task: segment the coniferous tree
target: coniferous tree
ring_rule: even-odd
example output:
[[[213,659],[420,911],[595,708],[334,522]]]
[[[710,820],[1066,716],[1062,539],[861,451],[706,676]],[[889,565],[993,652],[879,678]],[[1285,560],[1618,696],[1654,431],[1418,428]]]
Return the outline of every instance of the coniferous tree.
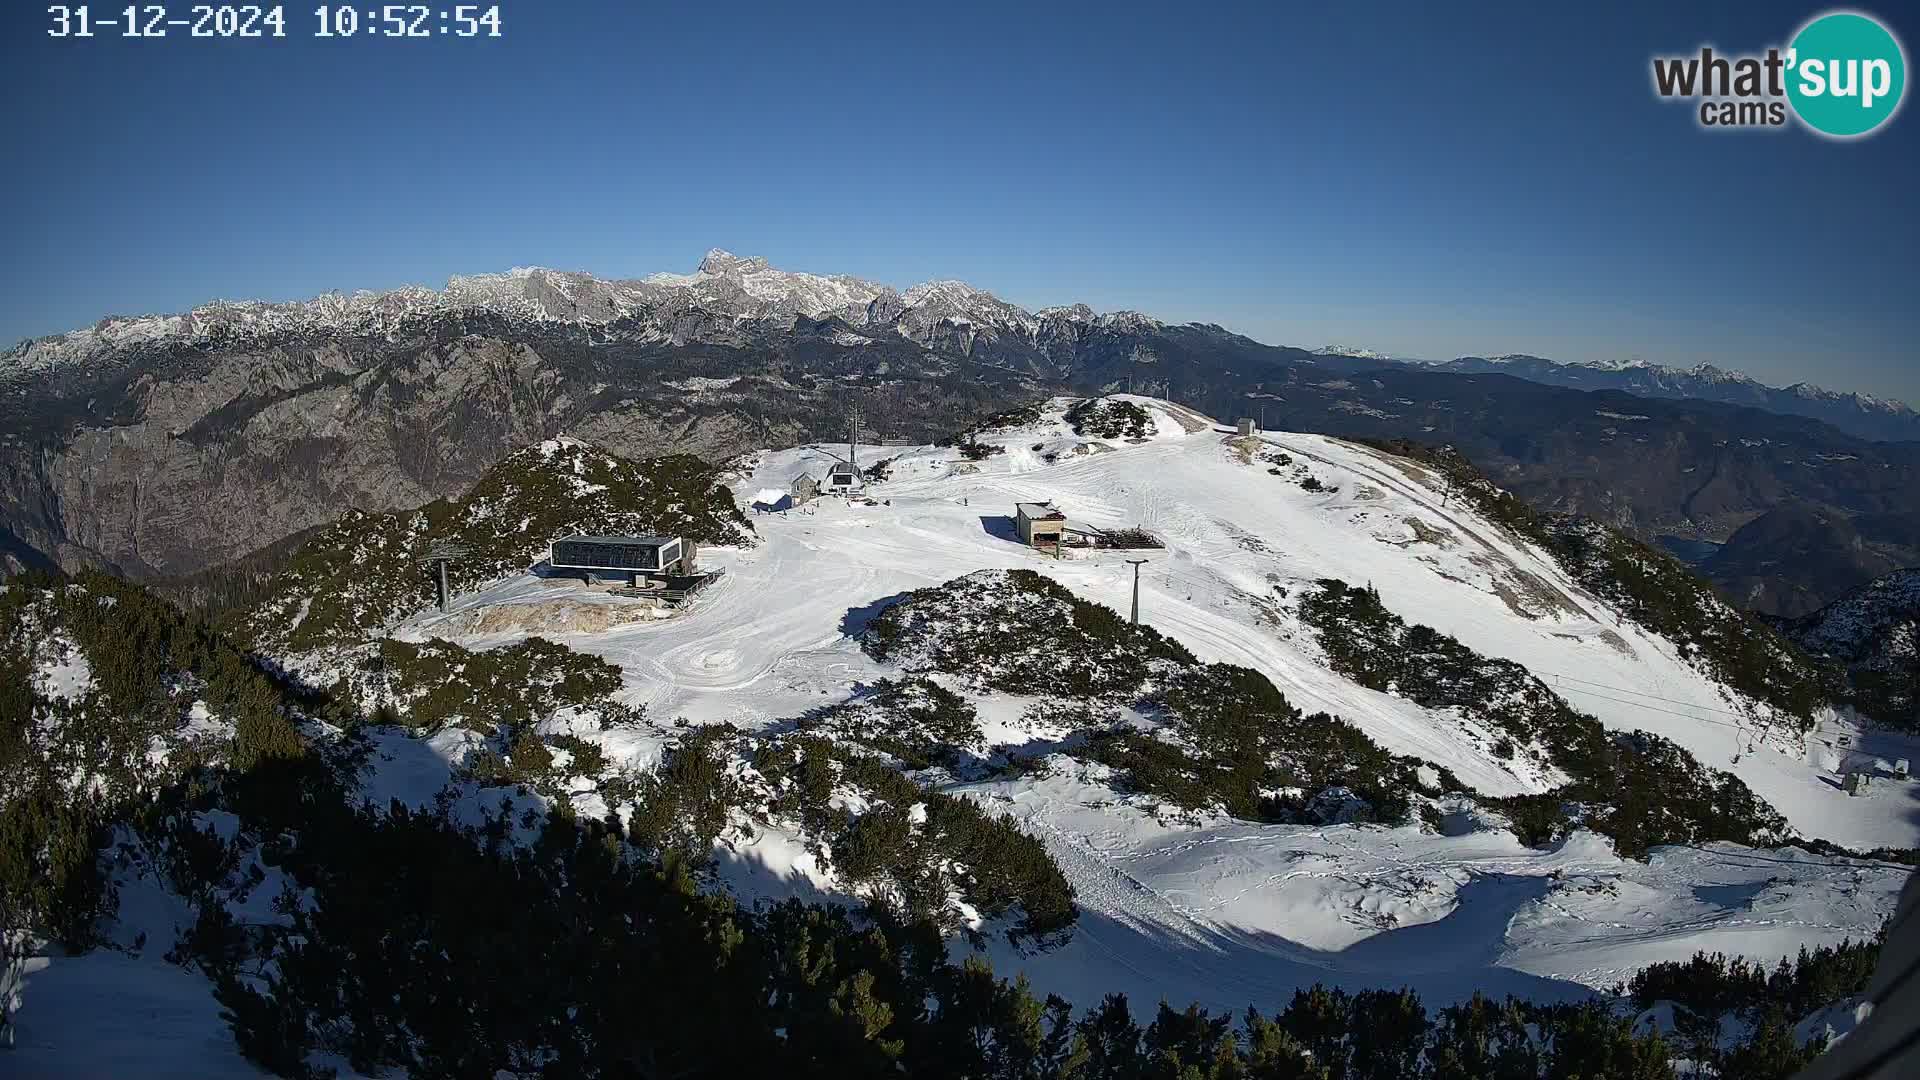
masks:
[[[1141,1075],[1141,1030],[1133,1015],[1125,994],[1108,994],[1075,1024],[1073,1044],[1067,1067],[1063,1068],[1062,1075],[1067,1080],[1138,1080]]]
[[[1306,990],[1297,991],[1289,1005],[1278,1019],[1281,1026],[1303,1045],[1317,1062],[1323,1063],[1333,1080],[1343,1080],[1347,1075],[1347,1037],[1351,1024],[1351,1002],[1344,990],[1316,985]]]
[[[1305,1046],[1276,1021],[1263,1016],[1250,1006],[1245,1017],[1246,1039],[1245,1074],[1249,1080],[1330,1080],[1330,1074],[1325,1065],[1313,1060]]]
[[[1231,1015],[1214,1016],[1195,1003],[1178,1012],[1162,1001],[1155,1019],[1144,1034],[1143,1076],[1155,1080],[1230,1080],[1240,1075],[1237,1038]]]
[[[1371,990],[1358,993],[1352,999],[1351,1028],[1356,1037],[1351,1040],[1350,1077],[1354,1080],[1395,1080],[1416,1075],[1429,1025],[1424,1007],[1411,991],[1403,989],[1398,991]]]
[[[1535,1080],[1540,1071],[1540,1055],[1528,1031],[1526,1018],[1512,998],[1498,1003],[1477,993],[1467,1002],[1441,1010],[1426,1054],[1430,1080]]]
[[[1547,1050],[1541,1080],[1673,1080],[1670,1059],[1666,1041],[1657,1034],[1635,1037],[1629,1022],[1616,1014],[1606,1002],[1591,1001],[1578,1004],[1538,1007],[1532,1010]]]
[[[1788,1080],[1824,1050],[1824,1038],[1803,1046],[1795,1040],[1792,1023],[1778,1007],[1769,1007],[1747,1038],[1736,1046],[1717,1056],[1719,1074],[1724,1077],[1738,1077],[1744,1080]]]

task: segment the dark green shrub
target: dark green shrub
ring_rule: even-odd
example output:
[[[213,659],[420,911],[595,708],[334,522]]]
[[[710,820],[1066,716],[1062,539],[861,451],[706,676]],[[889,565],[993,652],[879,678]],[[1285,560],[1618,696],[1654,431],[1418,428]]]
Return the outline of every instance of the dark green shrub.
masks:
[[[1521,842],[1531,847],[1542,848],[1547,847],[1565,838],[1572,828],[1573,822],[1565,810],[1562,797],[1554,793],[1512,796],[1487,801],[1508,816],[1512,823],[1512,831]]]
[[[634,808],[628,824],[628,839],[645,852],[675,852],[698,865],[711,859],[713,845],[736,812],[749,805],[747,793],[729,767],[723,743],[733,732],[727,728],[708,728],[692,734],[666,753],[660,765],[641,774]]]
[[[1797,648],[1764,622],[1737,609],[1675,558],[1590,519],[1541,512],[1494,484],[1452,447],[1432,447],[1404,440],[1356,440],[1434,470],[1443,491],[1466,500],[1477,512],[1545,550],[1588,591],[1607,600],[1629,620],[1673,641],[1712,677],[1791,718],[1804,729],[1812,725],[1814,712],[1833,697],[1830,679]]]
[[[96,943],[96,922],[113,909],[115,897],[99,864],[99,851],[108,841],[108,823],[100,807],[87,800],[70,800],[49,788],[13,795],[0,804],[0,910],[7,912],[6,932],[24,926],[39,927],[71,949],[85,949]]]
[[[1527,844],[1546,844],[1563,835],[1569,824],[1559,806],[1569,801],[1590,805],[1586,825],[1613,838],[1620,853],[1637,858],[1657,844],[1725,840],[1754,846],[1782,842],[1791,834],[1785,820],[1735,776],[1703,765],[1673,741],[1644,732],[1616,733],[1572,707],[1517,662],[1480,655],[1457,640],[1424,625],[1409,625],[1384,607],[1377,592],[1329,579],[1301,598],[1300,617],[1315,630],[1334,670],[1372,689],[1398,692],[1426,708],[1455,710],[1502,733],[1493,753],[1504,759],[1521,750],[1540,754],[1571,777],[1571,783],[1545,795],[1489,801],[1513,817],[1516,831]]]
[[[1027,569],[982,571],[911,594],[874,617],[861,632],[862,649],[876,659],[897,662],[915,671],[936,671],[955,675],[983,688],[1073,698],[1108,698],[1136,693],[1157,663],[1193,664],[1193,657],[1185,648],[1148,627],[1131,625],[1110,609],[1083,601],[1049,578]]]
[[[800,821],[808,833],[830,837],[827,861],[836,871],[858,882],[885,882],[900,896],[908,919],[944,919],[948,892],[956,892],[985,918],[993,919],[1019,912],[1008,937],[1050,944],[1063,940],[1077,917],[1072,889],[1043,844],[1003,817],[990,814],[971,800],[928,791],[873,757],[861,756],[818,736],[797,736],[763,747],[754,759],[756,770],[784,786],[771,808],[774,813]],[[857,815],[829,804],[838,786],[848,787],[868,799],[868,809]],[[919,827],[912,824],[916,805],[925,817]]]
[[[954,765],[961,754],[981,741],[981,729],[973,707],[962,697],[924,677],[911,677],[901,680],[881,679],[868,693],[852,701],[831,708],[809,720],[806,727],[831,733],[836,739],[869,748],[891,756],[910,769],[924,769],[935,764]]]
[[[555,748],[565,750],[571,755],[566,771],[573,775],[592,777],[598,776],[608,768],[610,762],[600,744],[569,734],[553,736],[549,743]]]
[[[538,636],[495,649],[475,651],[439,638],[419,644],[386,639],[379,642],[358,677],[366,695],[394,695],[406,726],[430,732],[451,724],[487,733],[502,725],[519,729],[544,719],[564,706],[582,707],[600,702],[622,686],[619,667]]]
[[[1101,398],[1080,400],[1068,408],[1064,417],[1077,435],[1101,438],[1144,438],[1154,430],[1152,418],[1144,408],[1131,401]]]
[[[574,533],[679,536],[707,545],[749,543],[753,529],[720,479],[719,467],[685,454],[628,462],[577,442],[551,441],[508,454],[458,500],[441,500],[405,513],[376,514],[353,509],[300,546],[264,586],[265,599],[233,617],[230,629],[254,648],[276,653],[295,653],[359,643],[396,618],[427,607],[435,598],[435,578],[424,556],[437,543],[458,543],[470,553],[449,565],[449,582],[455,592],[468,592],[528,568],[543,556],[552,539]]]

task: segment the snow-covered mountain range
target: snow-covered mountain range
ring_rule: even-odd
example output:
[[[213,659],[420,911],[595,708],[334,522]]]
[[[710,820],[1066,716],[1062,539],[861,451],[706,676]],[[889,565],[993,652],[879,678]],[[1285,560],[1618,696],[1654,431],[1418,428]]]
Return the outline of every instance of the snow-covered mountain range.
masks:
[[[1835,391],[1802,381],[1782,388],[1766,385],[1744,373],[1709,364],[1681,367],[1650,363],[1637,358],[1626,361],[1562,362],[1523,353],[1485,357],[1467,356],[1428,365],[1438,370],[1466,373],[1500,373],[1547,384],[1587,390],[1614,389],[1645,396],[1710,401],[1749,406],[1783,414],[1816,418],[1863,438],[1887,440],[1920,440],[1920,413],[1905,402],[1865,394]]]
[[[658,273],[641,280],[608,280],[585,273],[521,267],[505,273],[454,277],[441,291],[418,287],[328,295],[300,302],[218,301],[175,315],[109,316],[91,327],[20,343],[0,355],[0,378],[41,373],[69,364],[95,362],[158,346],[257,348],[304,340],[393,336],[441,319],[488,315],[511,322],[595,327],[630,321],[666,337],[685,336],[683,320],[695,314],[788,328],[798,319],[837,319],[853,327],[893,327],[911,339],[934,343],[944,331],[966,337],[1010,335],[1034,342],[1091,326],[1152,327],[1160,323],[1135,311],[1097,314],[1083,304],[1031,312],[960,281],[932,281],[900,292],[889,286],[844,275],[827,276],[776,269],[761,257],[743,257],[715,248],[691,274]]]
[[[1388,361],[1398,359],[1389,354],[1359,346],[1331,343],[1314,350],[1315,355],[1343,357]]]
[[[386,512],[457,494],[508,453],[541,439],[574,434],[630,458],[685,451],[717,460],[753,446],[796,444],[842,430],[856,398],[889,438],[935,440],[984,415],[1053,393],[1099,394],[1141,388],[1223,418],[1249,416],[1292,429],[1451,444],[1535,504],[1600,516],[1649,540],[1664,534],[1717,542],[1784,502],[1815,504],[1847,516],[1879,557],[1896,558],[1920,467],[1920,443],[1872,443],[1792,415],[1446,373],[1425,365],[1268,345],[1211,324],[1165,322],[1137,312],[1097,313],[1084,304],[1030,311],[966,284],[942,280],[903,290],[865,280],[786,271],[760,260],[713,251],[694,272],[618,281],[538,268],[455,279],[445,288],[332,295],[301,303],[214,303],[181,315],[105,319],[93,327],[25,343],[0,356],[0,565],[104,565],[141,579],[200,573],[325,524],[340,504]],[[1793,590],[1816,604],[1864,579],[1786,566]]]
[[[713,249],[691,274],[660,272],[641,279],[603,279],[587,273],[535,268],[453,278],[440,290],[417,287],[327,295],[298,302],[216,301],[177,315],[109,316],[90,327],[22,342],[0,354],[0,380],[133,355],[154,347],[257,348],[292,342],[348,338],[392,338],[437,320],[481,316],[529,325],[598,326],[629,322],[650,339],[683,341],[695,333],[694,319],[715,316],[765,328],[790,328],[796,319],[836,319],[854,328],[883,327],[929,346],[991,347],[1002,337],[1046,353],[1098,326],[1136,332],[1164,325],[1134,310],[1099,314],[1082,303],[1030,311],[962,281],[931,281],[904,290],[849,275],[823,275],[774,268],[767,260]],[[1783,388],[1768,387],[1743,373],[1706,364],[1685,368],[1634,361],[1565,363],[1526,354],[1463,357],[1439,363],[1407,360],[1359,346],[1329,343],[1312,355],[1422,366],[1461,373],[1497,372],[1548,384],[1581,389],[1617,389],[1643,395],[1730,403],[1820,419],[1863,438],[1920,440],[1920,414],[1904,402],[1799,383]]]

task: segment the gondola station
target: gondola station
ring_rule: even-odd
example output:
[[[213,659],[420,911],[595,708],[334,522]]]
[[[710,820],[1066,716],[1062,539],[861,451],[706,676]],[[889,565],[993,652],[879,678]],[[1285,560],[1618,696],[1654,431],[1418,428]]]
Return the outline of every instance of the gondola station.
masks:
[[[623,595],[655,599],[670,607],[678,605],[720,576],[720,572],[702,573],[696,567],[698,544],[682,537],[644,536],[579,536],[562,538],[551,542],[548,569],[560,574],[577,575],[590,586],[599,575],[625,575],[626,585],[615,590]]]

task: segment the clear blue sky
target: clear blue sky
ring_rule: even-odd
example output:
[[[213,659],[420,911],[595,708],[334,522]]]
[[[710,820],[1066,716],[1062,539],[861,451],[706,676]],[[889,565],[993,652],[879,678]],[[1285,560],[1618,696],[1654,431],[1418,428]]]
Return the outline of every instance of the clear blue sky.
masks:
[[[1801,379],[1920,401],[1919,114],[1911,104],[1877,137],[1845,145],[1790,131],[1719,136],[1698,130],[1686,108],[1654,101],[1647,69],[1651,54],[1781,45],[1818,6],[1753,3],[1560,5],[1322,4],[745,4],[506,0],[501,41],[312,40],[312,5],[288,6],[293,37],[283,42],[49,41],[41,3],[5,5],[5,265],[0,340],[60,331],[115,313],[179,310],[215,297],[286,299],[538,264],[622,277],[690,268],[713,245],[797,269],[852,273],[903,286],[932,277],[960,277],[1029,307],[1074,301],[1221,323],[1266,341],[1312,345],[1339,340],[1424,357],[1520,350],[1560,358],[1724,364],[1777,384]],[[1914,53],[1920,21],[1891,4],[1880,10]]]

